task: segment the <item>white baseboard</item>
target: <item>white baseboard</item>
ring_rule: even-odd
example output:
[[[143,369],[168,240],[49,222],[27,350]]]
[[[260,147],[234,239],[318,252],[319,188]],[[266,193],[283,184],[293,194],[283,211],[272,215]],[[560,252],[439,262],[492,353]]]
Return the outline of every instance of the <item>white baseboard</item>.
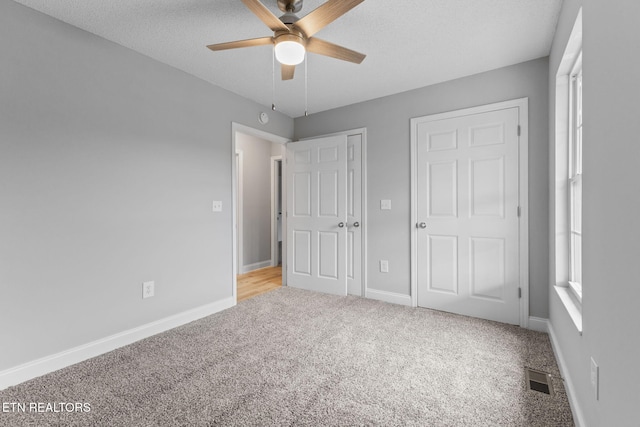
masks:
[[[548,319],[531,316],[530,315],[528,325],[528,329],[540,332],[549,333],[548,323]]]
[[[576,427],[586,427],[586,424],[584,420],[584,416],[576,396],[575,390],[575,386],[574,386],[568,371],[566,368],[566,363],[559,346],[557,337],[554,331],[552,323],[549,321],[548,326],[549,335],[553,351],[555,355],[561,375],[564,381],[565,388],[572,412],[573,417]]]
[[[234,306],[236,302],[234,296],[220,301],[199,307],[122,332],[51,355],[16,366],[0,372],[0,390],[46,374],[97,356],[165,331],[216,313]]]
[[[390,292],[371,289],[367,288],[365,291],[365,295],[367,299],[368,298],[401,305],[412,306],[411,296],[397,293]]]
[[[241,266],[240,270],[240,274],[245,274],[252,271],[272,266],[272,262],[271,260],[267,260],[265,261],[259,262],[242,266]]]

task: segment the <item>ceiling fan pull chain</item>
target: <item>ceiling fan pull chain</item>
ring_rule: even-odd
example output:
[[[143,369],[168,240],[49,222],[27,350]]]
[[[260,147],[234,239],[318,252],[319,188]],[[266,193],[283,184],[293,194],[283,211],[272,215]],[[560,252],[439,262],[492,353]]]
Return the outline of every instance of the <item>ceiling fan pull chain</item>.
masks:
[[[272,105],[271,107],[274,112],[276,110],[275,103],[275,45],[272,51]]]
[[[304,114],[306,118],[308,115],[308,69],[307,65],[308,61],[308,56],[305,51],[305,62],[304,60],[305,66],[305,112]]]

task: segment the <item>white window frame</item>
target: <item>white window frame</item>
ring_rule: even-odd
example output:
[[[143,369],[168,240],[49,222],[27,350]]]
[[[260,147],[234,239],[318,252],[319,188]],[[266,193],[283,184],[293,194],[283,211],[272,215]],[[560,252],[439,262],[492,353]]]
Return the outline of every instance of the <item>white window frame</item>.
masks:
[[[555,133],[553,137],[553,160],[551,177],[556,184],[552,190],[553,196],[551,201],[554,205],[553,226],[550,237],[553,256],[550,260],[551,276],[556,294],[580,335],[583,331],[582,318],[582,289],[576,286],[581,280],[575,281],[577,268],[572,268],[572,254],[576,254],[575,247],[571,253],[572,230],[571,217],[572,213],[570,191],[571,181],[573,177],[572,154],[577,152],[572,146],[574,136],[572,107],[574,110],[576,102],[572,101],[575,90],[572,78],[581,68],[582,38],[582,10],[580,7],[556,73],[555,110]],[[583,180],[581,176],[573,181],[582,184]],[[584,290],[588,293],[588,283]]]
[[[576,300],[581,304],[582,300],[582,188],[583,184],[582,157],[583,148],[582,143],[583,116],[582,111],[582,51],[577,56],[570,73],[569,96],[570,109],[569,113],[570,125],[569,138],[568,193],[569,197],[568,206],[570,231],[569,246],[569,277],[568,286]]]

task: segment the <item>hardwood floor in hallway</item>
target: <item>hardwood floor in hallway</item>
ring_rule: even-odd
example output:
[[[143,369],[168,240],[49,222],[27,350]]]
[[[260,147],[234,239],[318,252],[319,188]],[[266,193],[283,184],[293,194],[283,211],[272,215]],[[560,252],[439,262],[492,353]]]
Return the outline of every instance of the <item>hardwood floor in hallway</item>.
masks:
[[[270,291],[280,288],[282,285],[282,269],[280,265],[275,267],[268,267],[237,276],[237,301],[239,302]]]

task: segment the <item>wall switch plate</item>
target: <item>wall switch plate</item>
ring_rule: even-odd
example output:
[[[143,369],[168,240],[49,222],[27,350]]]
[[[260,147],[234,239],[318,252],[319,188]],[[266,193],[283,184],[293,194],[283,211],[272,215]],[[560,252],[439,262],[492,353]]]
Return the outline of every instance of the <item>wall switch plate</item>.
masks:
[[[148,282],[143,282],[142,287],[142,297],[143,299],[147,298],[152,297],[154,296],[155,286],[155,282],[153,281],[146,281]]]
[[[592,356],[591,361],[591,384],[594,391],[595,399],[599,401],[599,367],[595,361]]]
[[[380,209],[383,210],[391,210],[391,200],[381,200],[380,203]]]
[[[213,201],[212,208],[213,212],[221,212],[222,210],[222,201]]]
[[[380,272],[387,273],[389,272],[389,265],[388,260],[380,260]]]

